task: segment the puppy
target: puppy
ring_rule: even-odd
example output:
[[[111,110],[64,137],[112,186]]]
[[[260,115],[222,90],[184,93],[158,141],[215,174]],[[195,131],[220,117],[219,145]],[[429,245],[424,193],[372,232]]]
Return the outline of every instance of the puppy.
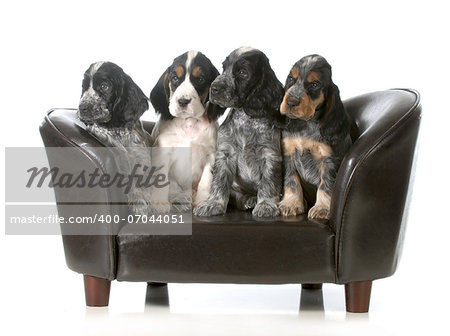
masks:
[[[287,78],[285,86],[285,94],[279,111],[289,119],[282,133],[282,144],[285,175],[284,180],[284,196],[279,205],[281,214],[285,216],[293,216],[304,213],[306,209],[304,201],[302,185],[307,183],[313,186],[316,191],[316,198],[315,205],[308,211],[308,217],[312,219],[328,219],[329,215],[331,195],[337,172],[343,157],[349,148],[351,144],[349,119],[340,98],[338,87],[333,83],[332,78],[331,66],[324,58],[318,55],[312,55],[301,58],[292,68]]]
[[[252,214],[257,217],[269,217],[279,215],[278,204],[280,196],[282,181],[282,156],[280,142],[281,131],[273,125],[280,116],[279,108],[284,92],[281,84],[276,77],[265,54],[258,50],[247,47],[243,47],[232,52],[223,63],[223,73],[215,79],[211,86],[210,100],[219,106],[232,108],[228,116],[219,129],[218,136],[218,148],[213,169],[213,179],[208,199],[194,209],[194,214],[200,216],[216,215],[225,213],[230,196],[240,210],[254,209]]]
[[[158,212],[167,212],[170,208],[170,203],[185,202],[193,201],[194,207],[208,197],[212,175],[211,171],[217,147],[217,134],[218,124],[217,120],[226,110],[210,102],[209,95],[210,85],[219,74],[219,72],[205,55],[196,51],[189,51],[177,57],[162,75],[150,95],[151,102],[160,118],[152,133],[155,143],[155,147],[163,147],[155,152],[157,164],[169,168],[170,188],[155,191],[152,204]],[[189,147],[191,151],[191,158],[184,158],[185,154],[175,149],[180,147]],[[191,164],[192,170],[185,166]],[[184,194],[191,191],[192,195]]]
[[[108,147],[115,147],[114,152],[119,155],[117,159],[120,172],[129,175],[136,166],[135,173],[145,175],[151,166],[148,147],[151,147],[151,137],[143,128],[139,118],[149,107],[147,98],[131,78],[116,64],[109,62],[98,62],[92,64],[85,73],[82,85],[82,93],[77,113],[80,120],[87,124],[86,129],[101,142]],[[148,188],[133,186],[127,195],[130,210],[132,214],[146,215],[150,197]]]

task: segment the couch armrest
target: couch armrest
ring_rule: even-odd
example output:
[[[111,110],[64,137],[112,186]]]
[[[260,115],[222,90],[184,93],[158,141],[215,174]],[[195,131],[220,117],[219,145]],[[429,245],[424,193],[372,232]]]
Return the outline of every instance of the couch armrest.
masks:
[[[108,154],[103,145],[87,132],[83,123],[76,118],[76,109],[54,109],[49,111],[40,127],[40,132],[46,149],[50,167],[58,167],[61,174],[68,173],[76,174],[82,170],[90,172],[97,168],[102,173],[114,174],[117,170],[116,162],[113,153]],[[100,234],[90,235],[73,233],[73,228],[66,224],[61,224],[66,261],[69,268],[77,272],[96,277],[114,280],[116,272],[116,242],[115,235],[120,228],[111,221],[97,222],[95,232]],[[128,208],[123,193],[113,189],[107,188],[54,188],[59,216],[68,217],[88,217],[92,218],[96,215],[118,215],[124,219],[128,214]],[[59,150],[52,150],[53,147],[62,148],[67,148],[71,151],[63,155]],[[146,123],[146,128],[151,128],[152,124]]]
[[[332,199],[331,224],[336,228],[336,245],[335,254],[337,270],[337,282],[344,283],[377,279],[392,275],[395,271],[402,249],[404,232],[406,223],[408,202],[414,166],[417,139],[421,116],[420,98],[418,92],[411,90],[388,90],[359,96],[345,102],[346,109],[354,119],[356,127],[352,130],[354,143],[344,159],[339,170]]]

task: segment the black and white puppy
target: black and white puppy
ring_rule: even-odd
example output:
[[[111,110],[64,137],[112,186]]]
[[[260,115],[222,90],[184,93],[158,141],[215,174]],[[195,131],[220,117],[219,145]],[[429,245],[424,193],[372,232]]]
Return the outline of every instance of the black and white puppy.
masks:
[[[146,148],[151,147],[151,137],[143,128],[140,117],[149,107],[147,98],[142,91],[126,73],[116,64],[109,62],[98,62],[92,64],[85,72],[82,84],[82,93],[77,114],[80,120],[84,122],[88,131],[107,147],[114,147],[120,155],[119,169],[126,174],[130,174],[134,166],[139,167],[137,174],[144,174],[151,168],[150,153]],[[128,195],[129,210],[134,214],[146,215],[150,197],[149,188],[133,186]]]
[[[160,118],[152,133],[155,147],[163,147],[165,150],[153,151],[156,155],[155,162],[168,167],[171,187],[154,191],[152,205],[159,212],[167,212],[170,208],[170,204],[174,193],[185,192],[189,193],[187,197],[195,206],[208,197],[212,176],[211,172],[217,146],[217,134],[218,124],[217,120],[223,113],[225,109],[211,103],[209,99],[210,86],[214,79],[219,75],[218,71],[207,57],[199,51],[189,51],[175,58],[173,62],[162,75],[150,94],[150,100]],[[187,160],[179,150],[175,155],[175,149],[188,146],[191,150],[191,160]],[[192,169],[187,169],[186,164],[190,161]]]
[[[240,210],[254,209],[252,214],[257,217],[269,217],[279,215],[278,204],[280,196],[282,181],[282,155],[280,141],[280,130],[274,126],[280,116],[279,107],[284,95],[283,88],[269,64],[269,60],[263,52],[249,47],[243,47],[232,52],[223,63],[223,73],[215,79],[211,86],[210,97],[212,102],[221,106],[232,108],[224,123],[220,126],[218,134],[218,149],[213,169],[213,178],[209,198],[194,209],[194,214],[200,216],[216,215],[225,213],[230,196]]]

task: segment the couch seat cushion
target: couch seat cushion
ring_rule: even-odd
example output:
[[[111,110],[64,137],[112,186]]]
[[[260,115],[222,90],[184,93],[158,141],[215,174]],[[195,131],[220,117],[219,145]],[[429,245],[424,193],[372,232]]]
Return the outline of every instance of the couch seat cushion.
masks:
[[[118,236],[118,265],[117,280],[133,281],[192,283],[310,283],[335,282],[334,246],[335,236],[327,221],[309,221],[305,215],[287,218],[254,219],[250,211],[244,212],[230,208],[225,216],[193,217],[192,235],[184,236],[151,235],[145,234],[146,226],[129,224],[122,228]]]

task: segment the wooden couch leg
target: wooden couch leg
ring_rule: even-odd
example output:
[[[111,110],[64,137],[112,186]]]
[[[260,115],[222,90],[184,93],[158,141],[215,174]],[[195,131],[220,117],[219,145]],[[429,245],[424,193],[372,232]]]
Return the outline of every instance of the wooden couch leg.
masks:
[[[358,313],[367,313],[369,309],[370,297],[371,293],[372,281],[361,281],[357,282],[353,282],[345,284],[345,288],[346,308],[347,312]]]
[[[105,279],[84,275],[85,296],[86,300],[86,305],[89,306],[101,307],[108,306],[109,300],[111,280]]]

